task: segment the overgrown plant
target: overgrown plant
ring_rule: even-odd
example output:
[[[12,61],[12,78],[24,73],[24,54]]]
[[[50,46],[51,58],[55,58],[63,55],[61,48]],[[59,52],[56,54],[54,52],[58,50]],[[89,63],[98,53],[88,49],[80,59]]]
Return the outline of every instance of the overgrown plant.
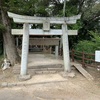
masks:
[[[96,32],[90,31],[92,32],[89,32],[91,39],[92,40],[87,40],[79,41],[78,44],[76,44],[74,48],[75,48],[76,51],[84,52],[83,51],[86,53],[95,53],[95,50],[100,50],[100,34]]]

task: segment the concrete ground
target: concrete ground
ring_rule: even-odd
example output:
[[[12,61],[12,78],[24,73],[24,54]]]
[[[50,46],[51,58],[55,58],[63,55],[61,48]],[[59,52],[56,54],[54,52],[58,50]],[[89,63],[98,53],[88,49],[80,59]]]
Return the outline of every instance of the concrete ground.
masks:
[[[63,64],[63,60],[60,56],[57,58],[56,59],[55,55],[51,54],[38,54],[30,53],[28,56],[28,67],[32,66],[35,67],[33,66],[38,66],[43,65],[41,66],[46,65],[59,64]]]

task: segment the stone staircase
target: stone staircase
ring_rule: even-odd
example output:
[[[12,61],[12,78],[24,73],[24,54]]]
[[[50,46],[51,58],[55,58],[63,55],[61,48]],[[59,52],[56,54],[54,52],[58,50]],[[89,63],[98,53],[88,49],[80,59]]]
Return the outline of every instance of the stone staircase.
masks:
[[[28,74],[32,75],[37,74],[48,74],[51,73],[49,74],[57,73],[65,70],[64,69],[64,68],[62,64],[53,64],[51,65],[44,65],[32,66],[28,66]],[[17,65],[13,67],[13,73],[16,74],[20,74],[20,67],[21,66]]]

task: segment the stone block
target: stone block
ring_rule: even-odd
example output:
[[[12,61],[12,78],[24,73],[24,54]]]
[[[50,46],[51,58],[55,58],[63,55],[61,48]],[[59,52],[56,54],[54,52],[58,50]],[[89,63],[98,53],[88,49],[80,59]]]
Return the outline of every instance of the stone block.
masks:
[[[65,78],[69,77],[74,78],[75,77],[75,73],[73,72],[61,72],[60,75]]]
[[[19,81],[25,81],[31,79],[31,75],[21,75],[18,77]]]

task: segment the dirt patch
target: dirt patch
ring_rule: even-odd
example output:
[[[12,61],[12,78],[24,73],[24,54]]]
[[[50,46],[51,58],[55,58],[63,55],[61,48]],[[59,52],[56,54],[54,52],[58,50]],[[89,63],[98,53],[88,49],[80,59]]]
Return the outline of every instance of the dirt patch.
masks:
[[[5,82],[16,82],[17,80],[16,76],[13,74],[13,68],[9,68],[11,69],[7,69],[4,71],[3,72],[1,68],[0,71],[0,83]]]
[[[86,70],[96,79],[93,81],[89,81],[83,76],[75,69],[74,70],[74,71],[76,75],[74,78],[68,78],[70,77],[65,78],[61,77],[59,73],[57,74],[51,74],[35,75],[29,80],[21,83],[37,83],[37,84],[26,86],[17,87],[7,88],[1,88],[0,91],[0,100],[18,100],[18,99],[21,100],[23,99],[26,100],[34,99],[32,100],[100,100],[100,75],[99,71],[97,74],[97,70],[94,68],[90,68]],[[0,70],[0,83],[5,82],[11,82],[9,83],[15,82],[19,82],[17,78],[16,78],[17,76],[12,73],[12,68],[10,69],[8,69],[3,72],[4,71]],[[61,82],[62,80],[66,80],[62,82]]]

